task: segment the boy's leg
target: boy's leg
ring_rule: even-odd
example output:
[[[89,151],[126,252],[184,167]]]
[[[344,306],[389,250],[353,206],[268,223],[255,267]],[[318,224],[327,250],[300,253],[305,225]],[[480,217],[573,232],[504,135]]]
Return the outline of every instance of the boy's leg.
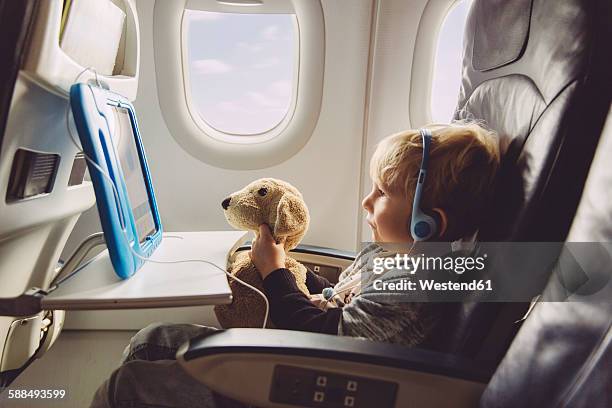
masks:
[[[182,344],[197,336],[212,333],[218,329],[208,327],[188,324],[165,324],[157,323],[140,330],[132,339],[124,351],[121,365],[99,388],[94,396],[91,408],[125,407],[152,408],[170,407],[183,408],[191,407],[244,408],[244,404],[216,394],[184,372],[175,359],[176,352]]]
[[[121,364],[134,360],[145,360],[150,361],[174,359],[179,347],[189,340],[198,336],[213,333],[219,329],[192,324],[176,324],[154,323],[140,330],[130,341],[123,353]]]

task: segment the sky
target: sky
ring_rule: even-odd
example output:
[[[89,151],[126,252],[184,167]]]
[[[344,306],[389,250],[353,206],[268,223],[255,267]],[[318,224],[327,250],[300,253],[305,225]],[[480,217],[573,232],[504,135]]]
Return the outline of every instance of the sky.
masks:
[[[189,70],[193,101],[204,120],[211,126],[223,132],[237,134],[251,134],[265,132],[278,124],[288,112],[295,85],[294,80],[296,46],[295,15],[277,14],[249,14],[219,13],[200,11],[186,11],[185,18],[189,23],[187,32]]]
[[[471,0],[461,0],[448,14],[440,30],[435,59],[432,85],[431,106],[432,120],[436,123],[448,123],[452,118],[456,107],[461,79],[462,45],[465,23]]]
[[[185,17],[187,24],[187,46],[191,92],[194,103],[203,120],[216,129],[226,133],[244,135],[266,132],[282,121],[289,109],[295,87],[294,81],[297,46],[295,16],[284,14],[248,14],[226,13],[186,10]],[[457,101],[461,75],[462,40],[465,21],[471,0],[461,0],[449,13],[440,31],[436,51],[433,76],[431,106],[433,122],[449,122],[452,118]]]

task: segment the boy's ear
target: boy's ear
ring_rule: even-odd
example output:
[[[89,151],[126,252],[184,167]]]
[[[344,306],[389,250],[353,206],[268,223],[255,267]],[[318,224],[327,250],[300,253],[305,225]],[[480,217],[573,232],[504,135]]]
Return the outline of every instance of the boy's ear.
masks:
[[[432,210],[434,218],[436,221],[438,229],[437,233],[437,237],[441,237],[446,233],[448,226],[448,220],[446,212],[443,209],[439,208],[434,208]]]

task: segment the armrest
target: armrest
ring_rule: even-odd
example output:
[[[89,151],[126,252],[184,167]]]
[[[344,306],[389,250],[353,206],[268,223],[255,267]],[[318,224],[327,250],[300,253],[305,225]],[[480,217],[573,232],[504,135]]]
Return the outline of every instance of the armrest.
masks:
[[[305,245],[301,244],[294,248],[290,252],[302,253],[326,257],[341,259],[352,261],[355,259],[355,253],[351,251],[348,251],[331,248],[312,245]],[[251,250],[251,241],[245,241],[246,242],[235,250],[238,251]]]
[[[333,407],[352,406],[400,407],[408,404],[416,406],[475,406],[493,371],[480,368],[470,361],[454,356],[424,350],[374,342],[362,339],[284,330],[244,329],[230,329],[194,339],[180,349],[176,357],[188,373],[217,392],[249,404],[274,407],[301,406]]]

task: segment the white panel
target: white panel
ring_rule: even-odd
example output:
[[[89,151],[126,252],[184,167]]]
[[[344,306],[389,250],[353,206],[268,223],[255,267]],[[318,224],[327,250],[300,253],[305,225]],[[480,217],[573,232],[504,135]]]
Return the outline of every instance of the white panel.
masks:
[[[0,241],[19,231],[23,231],[42,224],[60,220],[79,213],[94,204],[93,188],[89,181],[77,186],[67,187],[74,157],[79,150],[68,137],[66,118],[67,100],[51,94],[20,74],[16,82],[4,138],[0,153]],[[7,203],[5,199],[15,152],[20,148],[40,152],[57,154],[61,156],[60,163],[52,192],[16,202]],[[70,121],[73,134],[76,135],[72,121]]]
[[[94,204],[93,186],[87,182],[77,186],[67,187],[73,162],[77,149],[67,136],[66,117],[67,100],[50,93],[19,75],[14,89],[9,116],[0,153],[0,297],[18,296],[31,287],[47,288],[50,281],[62,248],[80,213]],[[61,155],[60,163],[51,193],[32,197],[21,201],[6,202],[5,197],[14,156],[19,148]],[[8,328],[13,319],[4,316],[0,321],[0,352],[4,349]],[[38,320],[34,320],[27,341],[20,335],[16,341],[21,344],[39,341]],[[15,366],[25,362],[28,353],[14,353],[10,357]],[[8,350],[20,345],[6,344]]]
[[[0,296],[17,296],[32,286],[44,287],[49,283],[51,269],[55,266],[60,250],[80,212],[90,207],[94,202],[93,186],[88,182],[72,187],[67,187],[74,157],[78,150],[68,138],[66,127],[66,110],[67,100],[47,92],[35,84],[20,76],[16,83],[8,122],[0,155],[0,234]],[[60,164],[51,193],[33,197],[22,201],[7,203],[5,200],[14,154],[20,148],[61,155]]]
[[[64,328],[69,330],[73,329],[82,330],[138,330],[152,323],[158,322],[175,323],[190,323],[203,325],[220,328],[221,327],[214,313],[213,306],[198,306],[194,307],[162,308],[153,309],[111,311],[104,310],[90,311],[67,311]]]
[[[37,349],[39,345],[40,333],[40,328],[42,317],[40,314],[35,316],[13,321],[9,328],[8,333],[0,361],[0,371],[5,371],[14,370],[20,368],[24,363]]]
[[[39,3],[30,39],[29,51],[25,59],[23,73],[51,91],[63,96],[67,95],[70,87],[77,77],[82,81],[87,81],[94,78],[94,74],[88,71],[83,73],[85,67],[80,65],[64,52],[59,43],[61,20],[64,2],[60,0],[48,0]],[[113,90],[122,94],[131,100],[135,99],[138,85],[139,46],[138,39],[139,34],[138,19],[134,12],[133,0],[126,0],[126,2],[114,1],[126,14],[125,24],[126,28],[121,42],[117,60],[122,66],[116,66],[114,70],[120,70],[117,75],[99,75],[99,79],[104,82]]]

